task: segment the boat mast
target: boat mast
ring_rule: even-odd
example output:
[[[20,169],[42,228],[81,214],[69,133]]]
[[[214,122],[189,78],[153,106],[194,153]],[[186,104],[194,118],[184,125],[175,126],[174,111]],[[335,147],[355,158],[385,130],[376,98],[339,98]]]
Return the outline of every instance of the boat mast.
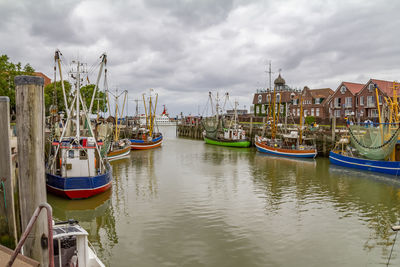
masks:
[[[80,137],[80,105],[79,101],[80,93],[80,63],[78,60],[77,65],[77,71],[76,92],[78,100],[77,102],[76,100],[76,129],[77,139],[79,143]]]
[[[92,97],[90,105],[88,112],[88,114],[91,114],[92,109],[94,101],[98,87],[101,75],[103,68],[106,64],[107,60],[107,56],[106,53],[103,53],[100,58],[102,58],[102,61],[101,61],[99,70],[96,82],[95,88],[94,88]]]
[[[299,133],[299,145],[303,144],[302,143],[302,136],[303,120],[303,94],[301,91],[300,96],[300,119],[299,126],[300,124]]]
[[[276,104],[276,88],[274,85],[273,98],[274,98],[273,101],[273,108],[271,108],[273,113],[273,119],[271,127],[271,139],[275,139],[276,135],[276,114],[275,110]]]
[[[60,58],[61,52],[57,49],[55,52],[55,61],[57,62],[59,70],[61,84],[63,93],[64,103],[67,115],[69,113],[69,109],[68,105],[67,100],[65,89],[62,73],[61,66]],[[55,90],[57,89],[55,88],[54,88]]]

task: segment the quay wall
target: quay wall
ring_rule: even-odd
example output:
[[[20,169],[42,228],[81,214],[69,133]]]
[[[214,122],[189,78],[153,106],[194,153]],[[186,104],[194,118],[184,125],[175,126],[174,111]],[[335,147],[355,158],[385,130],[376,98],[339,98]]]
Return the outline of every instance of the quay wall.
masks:
[[[329,156],[329,151],[333,148],[335,143],[334,140],[337,140],[337,136],[346,133],[347,131],[344,126],[336,126],[336,121],[332,120],[332,125],[321,125],[317,128],[313,130],[305,130],[304,134],[308,137],[315,137],[318,153],[321,156]],[[191,120],[183,119],[177,124],[176,131],[176,135],[179,137],[189,138],[199,140],[203,140],[203,133],[204,129],[201,122],[201,118],[192,118]],[[252,146],[254,146],[254,139],[256,135],[270,137],[270,131],[269,127],[265,122],[265,118],[257,118],[257,121],[250,117],[251,118],[241,119],[239,123],[250,138]],[[292,130],[296,130],[297,125],[289,124],[286,127],[282,124],[278,124],[278,132],[289,132]]]

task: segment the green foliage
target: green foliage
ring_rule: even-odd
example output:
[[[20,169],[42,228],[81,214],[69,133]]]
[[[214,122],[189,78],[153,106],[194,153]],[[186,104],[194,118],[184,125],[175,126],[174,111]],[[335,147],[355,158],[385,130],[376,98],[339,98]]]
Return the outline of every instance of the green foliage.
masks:
[[[313,116],[307,116],[305,119],[305,124],[308,124],[309,125],[315,122],[315,117]]]
[[[57,110],[60,111],[66,111],[62,89],[62,86],[61,81],[57,81],[59,82],[56,82],[55,99],[54,98],[54,83],[48,84],[44,89],[45,106],[46,114],[50,114],[49,113],[50,106],[55,102],[56,99],[57,105]],[[71,89],[71,85],[68,81],[64,81],[64,85],[66,93],[68,105],[70,105],[71,98],[67,96],[70,96]]]
[[[104,92],[97,90],[95,98],[92,109],[92,113],[95,114],[98,112],[107,112],[107,100]],[[86,103],[86,107],[89,109],[93,93],[95,86],[94,84],[90,84],[80,88],[82,98],[85,103]],[[98,111],[98,107],[99,105],[99,109]]]
[[[11,110],[15,110],[15,87],[14,80],[15,76],[20,75],[31,75],[34,73],[34,69],[32,67],[28,62],[22,69],[22,64],[19,62],[15,64],[11,62],[7,55],[1,55],[0,58],[0,96],[8,96],[10,99],[10,104]]]

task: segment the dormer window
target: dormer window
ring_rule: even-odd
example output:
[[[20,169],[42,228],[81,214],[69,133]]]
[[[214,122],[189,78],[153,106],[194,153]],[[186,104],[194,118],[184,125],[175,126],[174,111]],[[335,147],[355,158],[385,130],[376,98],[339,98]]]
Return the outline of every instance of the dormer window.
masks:
[[[372,92],[374,89],[374,84],[372,83],[370,84],[369,84],[368,88],[369,92]]]
[[[343,95],[346,91],[346,88],[347,87],[343,86],[340,88],[340,91]]]

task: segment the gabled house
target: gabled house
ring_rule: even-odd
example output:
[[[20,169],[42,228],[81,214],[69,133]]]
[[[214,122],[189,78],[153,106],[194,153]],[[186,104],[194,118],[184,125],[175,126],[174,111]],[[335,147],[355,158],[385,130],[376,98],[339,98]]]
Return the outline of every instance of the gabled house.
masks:
[[[385,102],[384,98],[387,97],[393,98],[393,88],[394,84],[390,81],[379,80],[375,79],[370,79],[362,88],[356,95],[356,102],[355,100],[356,109],[355,116],[361,120],[378,118],[378,113],[376,97],[376,93],[375,86],[377,87],[378,94],[379,105],[382,111],[382,106]]]
[[[342,82],[335,91],[329,98],[326,103],[327,109],[331,117],[342,118],[346,116],[350,115],[355,112],[355,107],[356,103],[355,101],[357,92],[358,94],[364,86],[364,84],[348,82]]]
[[[322,119],[329,118],[329,111],[325,108],[325,104],[334,92],[332,89],[328,88],[315,89],[311,89],[306,86],[301,93],[302,94],[303,108],[303,117],[312,116],[318,119]],[[300,116],[300,93],[294,98],[291,110],[292,116],[296,118]]]

